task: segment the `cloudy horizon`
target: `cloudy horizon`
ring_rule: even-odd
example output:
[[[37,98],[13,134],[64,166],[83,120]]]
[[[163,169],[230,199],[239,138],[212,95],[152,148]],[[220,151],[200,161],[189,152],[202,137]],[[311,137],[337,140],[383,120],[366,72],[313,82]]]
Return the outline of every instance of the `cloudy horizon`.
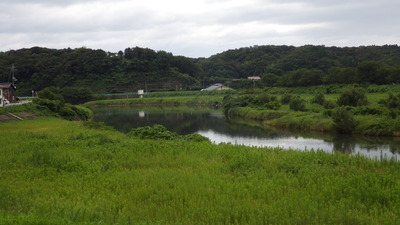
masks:
[[[154,0],[141,1],[135,0],[87,0],[83,1],[73,0],[0,0],[0,16],[2,23],[0,29],[1,51],[6,51],[36,46],[60,49],[85,47],[113,52],[136,46],[169,52],[189,57],[207,57],[231,49],[260,45],[287,45],[300,46],[309,44],[341,47],[371,45],[399,44],[400,29],[396,22],[400,21],[400,16],[397,12],[400,7],[400,1],[390,0],[373,1],[339,0],[329,0],[325,1],[309,0],[199,0],[195,1],[173,0],[168,1]]]

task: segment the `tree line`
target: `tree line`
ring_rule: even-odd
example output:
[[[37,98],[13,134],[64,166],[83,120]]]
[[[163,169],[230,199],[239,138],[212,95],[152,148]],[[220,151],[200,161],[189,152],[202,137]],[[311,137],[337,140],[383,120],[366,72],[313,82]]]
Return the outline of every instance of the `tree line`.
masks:
[[[38,47],[0,52],[0,82],[6,82],[10,72],[9,68],[13,64],[17,67],[16,74],[18,81],[18,93],[23,94],[28,94],[33,90],[40,90],[46,87],[53,86],[61,88],[66,87],[75,87],[86,88],[98,93],[135,91],[142,88],[147,91],[162,90],[193,90],[200,89],[217,82],[225,83],[235,88],[242,88],[254,86],[255,83],[246,79],[250,76],[259,76],[263,79],[256,84],[260,86],[275,86],[290,87],[340,83],[345,84],[353,83],[384,84],[398,83],[400,79],[400,48],[396,45],[347,47],[332,47],[308,45],[299,47],[266,45],[242,48],[226,51],[207,58],[191,58],[183,56],[175,56],[171,53],[163,51],[157,51],[147,48],[133,47],[113,53],[98,49],[81,48],[53,49]]]
[[[238,81],[233,85],[242,86],[252,86],[251,82],[244,80],[251,76],[260,76],[262,80],[261,86],[274,86],[289,87],[308,86],[324,84],[333,84],[337,83],[342,84],[362,83],[375,84],[387,84],[398,83],[400,79],[400,48],[396,45],[372,46],[348,47],[343,48],[307,45],[302,47],[286,46],[256,46],[237,49],[224,52],[200,61],[200,65],[205,73],[207,78],[220,78],[221,80],[236,79],[243,79],[242,82]]]
[[[34,48],[14,50],[0,53],[0,82],[6,82],[9,76],[9,68],[13,63],[16,67],[16,73],[18,90],[20,94],[29,94],[33,90],[40,90],[52,86],[60,88],[69,87],[75,87],[86,88],[92,91],[101,93],[135,91],[139,89],[147,89],[151,90],[158,89],[167,90],[171,89],[192,88],[200,88],[197,79],[201,75],[201,70],[194,59],[181,56],[175,56],[164,51],[155,51],[151,49],[135,47],[133,48],[126,48],[123,52],[113,53],[99,49],[97,50],[85,48],[69,49],[51,49],[39,47],[32,47]]]

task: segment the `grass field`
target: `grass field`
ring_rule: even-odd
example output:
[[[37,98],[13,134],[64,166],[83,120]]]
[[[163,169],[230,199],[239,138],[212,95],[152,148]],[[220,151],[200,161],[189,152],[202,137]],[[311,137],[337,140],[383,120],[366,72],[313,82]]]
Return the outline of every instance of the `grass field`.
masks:
[[[375,161],[358,156],[354,157],[340,154],[329,154],[317,151],[304,152],[226,145],[215,145],[205,142],[167,141],[134,139],[106,127],[91,128],[92,123],[74,122],[53,118],[40,118],[35,120],[0,124],[0,224],[280,224],[397,224],[400,220],[400,163],[393,160]]]
[[[222,102],[223,97],[222,95],[210,96],[207,95],[203,96],[188,96],[166,97],[154,97],[138,98],[122,99],[100,100],[85,103],[86,106],[97,105],[133,105],[131,106],[138,105],[145,105],[149,106],[154,105],[207,105],[211,105]]]

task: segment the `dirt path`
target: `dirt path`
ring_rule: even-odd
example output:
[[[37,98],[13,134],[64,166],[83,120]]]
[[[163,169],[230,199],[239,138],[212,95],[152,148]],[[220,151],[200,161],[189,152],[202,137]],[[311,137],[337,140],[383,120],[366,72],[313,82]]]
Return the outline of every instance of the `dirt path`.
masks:
[[[17,113],[11,113],[13,114],[17,116],[17,117],[15,117],[9,114],[1,114],[0,117],[0,122],[8,122],[17,121],[20,119],[16,118],[18,117],[22,119],[24,120],[29,119],[33,119],[37,117],[34,114],[26,112],[19,112]]]

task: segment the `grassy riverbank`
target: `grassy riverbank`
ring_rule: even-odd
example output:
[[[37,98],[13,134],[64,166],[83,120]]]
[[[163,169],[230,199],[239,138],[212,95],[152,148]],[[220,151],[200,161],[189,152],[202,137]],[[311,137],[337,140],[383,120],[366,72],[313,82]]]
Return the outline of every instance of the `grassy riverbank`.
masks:
[[[223,105],[225,111],[228,116],[258,121],[262,124],[276,127],[310,131],[331,132],[343,131],[340,126],[346,126],[347,122],[338,125],[335,121],[334,115],[342,106],[346,108],[341,110],[346,112],[353,123],[352,127],[347,128],[344,132],[374,136],[400,136],[400,100],[399,93],[400,85],[371,85],[367,87],[355,87],[351,85],[327,85],[321,86],[290,88],[283,88],[277,87],[262,89],[250,89],[238,91],[206,92],[195,91],[191,92],[164,92],[147,94],[145,98],[104,100],[89,102],[85,106],[106,105],[124,105],[131,106],[166,105]],[[365,92],[365,102],[360,105],[342,105],[338,103],[343,93],[352,89]],[[396,99],[394,103],[388,103],[391,92]],[[315,99],[317,95],[322,96],[319,102]],[[289,100],[284,103],[284,99],[289,96]],[[291,103],[293,99],[297,102],[297,105]],[[339,118],[335,120],[339,121],[343,118]]]
[[[395,224],[399,221],[400,199],[400,164],[396,161],[374,161],[362,157],[318,152],[303,152],[225,145],[214,145],[207,142],[167,141],[134,139],[108,128],[82,122],[74,122],[53,118],[41,118],[34,120],[0,124],[0,224],[201,224]]]
[[[214,104],[222,103],[223,95],[217,95],[215,96],[188,96],[168,97],[170,96],[162,97],[153,97],[137,98],[121,99],[99,100],[86,103],[85,102],[85,106],[102,105],[126,105],[136,106],[167,105],[177,105],[175,106],[184,105],[205,105],[210,106]]]
[[[306,88],[274,88],[262,90],[245,90],[232,95],[225,99],[223,103],[226,114],[232,117],[238,117],[246,119],[259,121],[260,123],[271,126],[292,129],[325,132],[341,132],[375,136],[400,136],[400,103],[399,92],[391,92],[396,91],[400,88],[399,84],[391,86],[373,86],[365,88],[355,88],[350,86],[331,88],[323,86]],[[358,101],[351,98],[361,95],[366,96]],[[346,127],[349,123],[353,126]],[[349,128],[344,130],[341,128]]]

